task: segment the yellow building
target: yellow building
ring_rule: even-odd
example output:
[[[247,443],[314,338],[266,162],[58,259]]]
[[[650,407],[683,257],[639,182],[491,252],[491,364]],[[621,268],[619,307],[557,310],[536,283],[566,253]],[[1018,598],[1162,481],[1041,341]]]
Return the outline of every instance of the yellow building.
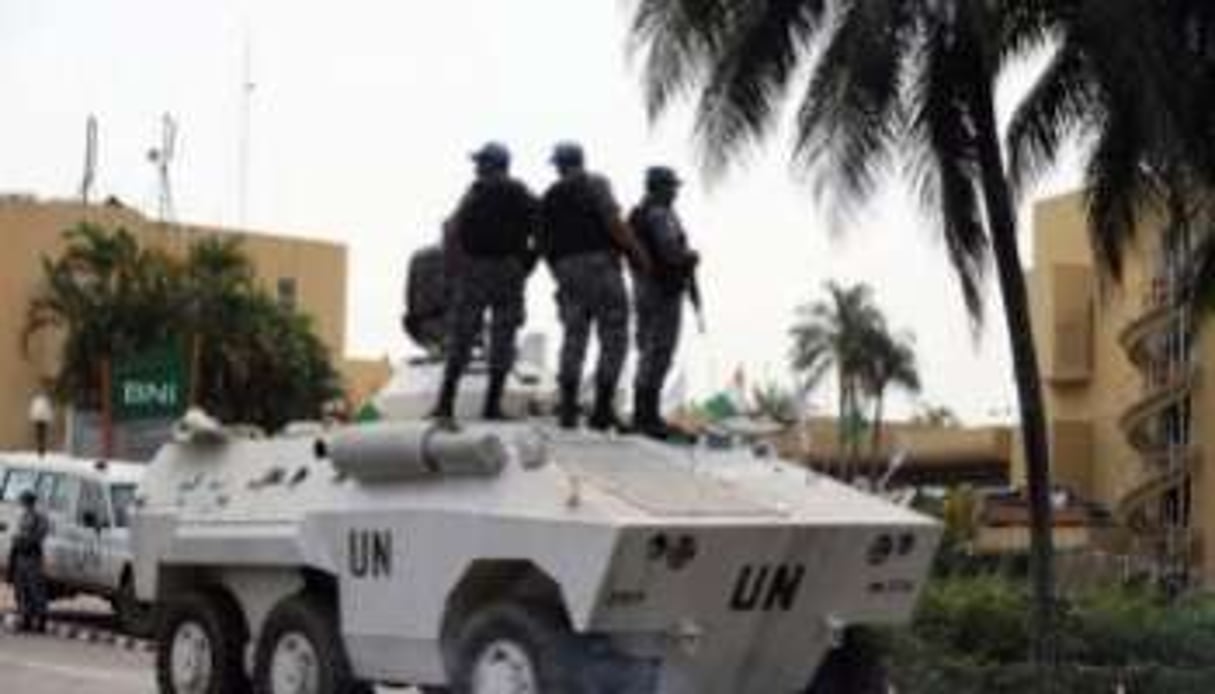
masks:
[[[85,205],[67,201],[39,201],[27,196],[0,196],[0,293],[5,309],[0,312],[0,417],[0,448],[28,447],[34,442],[27,411],[32,397],[55,370],[55,349],[48,336],[31,345],[32,358],[22,355],[21,338],[28,304],[43,282],[42,258],[59,254],[64,247],[63,231],[84,220],[112,228],[122,227],[132,233],[142,245],[157,246],[178,253],[201,234],[239,234],[244,252],[252,259],[261,285],[280,301],[312,316],[316,332],[329,350],[355,397],[361,397],[387,379],[387,361],[342,360],[346,350],[347,252],[342,244],[277,235],[241,232],[182,224],[167,226],[126,207],[115,205]]]
[[[1215,504],[1211,503],[1215,476],[1203,475],[1203,452],[1215,445],[1215,428],[1196,425],[1215,416],[1215,390],[1203,387],[1201,373],[1207,364],[1215,364],[1215,339],[1209,329],[1191,340],[1191,319],[1181,300],[1184,256],[1189,241],[1182,232],[1167,232],[1159,221],[1146,220],[1126,258],[1121,284],[1106,279],[1095,267],[1088,235],[1083,196],[1074,194],[1041,202],[1034,212],[1034,262],[1029,278],[1034,324],[1044,382],[1054,482],[1110,510],[1120,530],[1106,548],[1135,557],[1152,559],[1161,572],[1180,572],[1207,585],[1215,584],[1215,547]],[[1014,479],[1025,479],[1018,445],[1014,459]]]

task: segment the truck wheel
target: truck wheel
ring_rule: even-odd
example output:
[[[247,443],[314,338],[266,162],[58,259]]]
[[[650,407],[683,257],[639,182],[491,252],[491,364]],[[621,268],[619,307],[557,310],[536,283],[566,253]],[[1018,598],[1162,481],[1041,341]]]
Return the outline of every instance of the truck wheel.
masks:
[[[123,577],[118,591],[110,601],[119,630],[131,636],[144,637],[150,636],[154,628],[153,610],[150,604],[139,601],[135,593],[134,584],[130,574],[126,573]]]
[[[167,694],[239,694],[248,690],[242,659],[244,640],[244,629],[239,613],[223,597],[199,592],[191,592],[166,604],[157,637],[156,669],[160,692]]]
[[[257,694],[363,694],[372,690],[369,686],[355,680],[341,637],[335,610],[321,599],[305,594],[291,597],[275,607],[267,618],[256,648],[254,672],[254,689]]]
[[[513,694],[580,694],[586,690],[580,672],[577,644],[567,626],[548,609],[527,607],[511,603],[499,603],[477,610],[458,630],[450,649],[449,676],[452,694],[492,694],[498,692],[509,692]]]

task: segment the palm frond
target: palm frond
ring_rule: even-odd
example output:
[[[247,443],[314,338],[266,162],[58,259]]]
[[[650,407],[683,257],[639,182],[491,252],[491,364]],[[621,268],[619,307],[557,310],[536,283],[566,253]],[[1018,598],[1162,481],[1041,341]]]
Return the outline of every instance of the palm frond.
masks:
[[[1083,51],[1072,42],[1065,42],[1058,50],[1047,67],[1017,108],[1010,124],[1006,140],[1009,154],[1009,175],[1014,194],[1021,198],[1038,178],[1058,160],[1061,147],[1065,142],[1088,129],[1098,120],[1102,105],[1095,92],[1094,76],[1088,68]]]
[[[889,0],[868,0],[849,3],[833,27],[797,111],[794,159],[796,167],[816,172],[816,190],[821,198],[827,190],[835,191],[832,202],[846,210],[867,200],[890,161],[905,120],[902,97],[903,60],[914,37],[914,19],[905,10],[905,3]]]

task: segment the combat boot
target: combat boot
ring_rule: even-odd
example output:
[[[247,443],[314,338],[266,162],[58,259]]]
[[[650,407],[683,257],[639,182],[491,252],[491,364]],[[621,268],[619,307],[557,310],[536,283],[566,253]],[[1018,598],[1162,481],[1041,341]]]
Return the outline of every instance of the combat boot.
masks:
[[[490,373],[487,392],[483,410],[483,418],[487,420],[504,420],[509,418],[504,413],[501,406],[505,388],[505,384],[508,373]]]
[[[430,417],[441,422],[449,422],[454,420],[454,406],[459,379],[457,375],[445,373],[438,400],[434,408],[430,413]]]
[[[615,386],[601,384],[597,386],[593,409],[588,421],[589,427],[597,431],[615,430],[621,433],[627,433],[628,427],[618,416],[615,409]]]
[[[559,400],[557,410],[559,426],[564,429],[578,429],[580,410],[579,405],[579,383],[575,381],[562,381],[559,387]]]
[[[660,412],[660,404],[661,390],[654,388],[645,388],[636,396],[641,415],[635,417],[634,428],[640,433],[651,438],[665,441],[671,437],[672,432],[669,426],[662,418]]]

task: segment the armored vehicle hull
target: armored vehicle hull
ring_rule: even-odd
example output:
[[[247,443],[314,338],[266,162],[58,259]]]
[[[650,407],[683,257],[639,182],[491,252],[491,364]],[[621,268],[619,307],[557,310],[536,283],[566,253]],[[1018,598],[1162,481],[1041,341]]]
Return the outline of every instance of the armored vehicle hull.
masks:
[[[134,529],[137,551],[136,586],[163,607],[159,668],[163,691],[209,691],[200,681],[240,687],[251,678],[260,691],[350,692],[357,682],[404,682],[468,692],[735,694],[804,691],[845,625],[905,620],[928,571],[940,530],[934,521],[796,466],[742,452],[675,447],[638,438],[571,433],[533,425],[476,423],[451,433],[417,421],[314,432],[309,436],[256,441],[188,431],[161,451],[144,477]]]

